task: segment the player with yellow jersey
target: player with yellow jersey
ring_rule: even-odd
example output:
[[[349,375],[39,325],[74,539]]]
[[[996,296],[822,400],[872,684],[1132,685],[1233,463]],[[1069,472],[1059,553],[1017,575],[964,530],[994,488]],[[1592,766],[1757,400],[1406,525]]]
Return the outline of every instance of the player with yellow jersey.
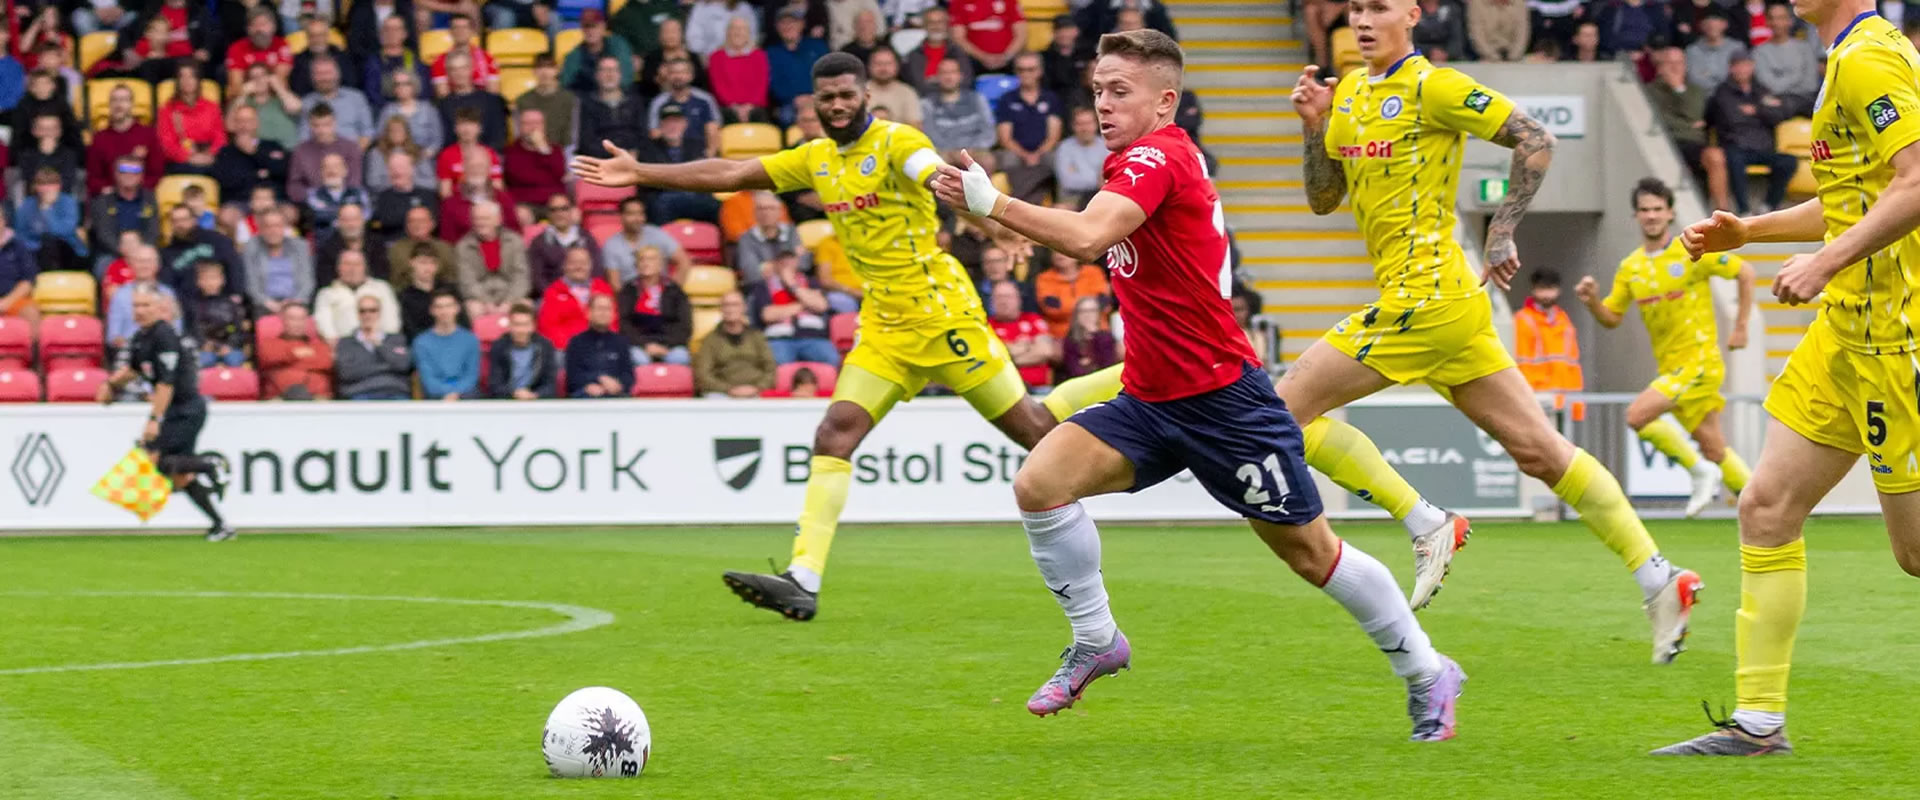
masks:
[[[1042,403],[1030,398],[1004,344],[994,333],[966,268],[936,244],[940,226],[930,183],[943,161],[924,134],[910,126],[875,119],[868,113],[866,72],[859,58],[835,52],[813,64],[814,102],[828,137],[751,161],[712,159],[683,164],[645,164],[608,143],[611,159],[576,157],[573,170],[587,181],[606,186],[640,185],[701,192],[765,189],[783,192],[810,189],[818,195],[856,274],[865,284],[858,339],[840,371],[828,411],[816,431],[805,500],[788,569],[781,574],[725,573],[725,582],[743,600],[800,622],[813,618],[829,548],[852,481],[852,455],[868,433],[896,403],[911,399],[930,381],[948,386],[1019,445],[1029,448],[1077,408],[1112,398],[1119,391],[1119,365],[1060,385]]]
[[[1554,142],[1552,135],[1502,95],[1455,70],[1434,65],[1413,48],[1410,33],[1422,14],[1415,0],[1351,0],[1347,16],[1367,64],[1343,78],[1323,82],[1309,66],[1291,96],[1305,133],[1304,173],[1309,202],[1316,214],[1333,213],[1346,198],[1366,241],[1381,296],[1334,327],[1295,362],[1276,389],[1305,430],[1307,461],[1338,484],[1384,507],[1405,524],[1414,543],[1416,580],[1410,603],[1418,609],[1438,590],[1456,549],[1466,544],[1468,522],[1425,501],[1382,458],[1377,448],[1358,429],[1323,417],[1326,412],[1396,384],[1423,382],[1435,387],[1510,453],[1521,470],[1549,485],[1626,564],[1642,590],[1652,629],[1654,663],[1666,663],[1679,653],[1700,578],[1664,560],[1617,482],[1598,461],[1559,435],[1494,331],[1486,280],[1505,290],[1520,267],[1512,233],[1544,178]],[[1487,227],[1486,275],[1475,275],[1455,237],[1454,201],[1468,135],[1513,149],[1508,196]]]
[[[1753,477],[1740,499],[1741,607],[1735,619],[1736,711],[1709,733],[1653,752],[1674,755],[1760,755],[1792,752],[1785,730],[1786,693],[1793,646],[1807,595],[1807,559],[1801,527],[1814,507],[1866,454],[1897,563],[1910,575],[1920,576],[1920,346],[1914,335],[1920,311],[1912,306],[1920,289],[1920,137],[1920,55],[1897,26],[1876,15],[1872,0],[1796,0],[1795,9],[1829,46],[1825,77],[1812,118],[1812,170],[1819,186],[1816,199],[1746,220],[1721,211],[1685,229],[1681,241],[1692,255],[1732,251],[1750,242],[1820,241],[1816,252],[1789,257],[1774,281],[1773,293],[1788,305],[1822,301],[1818,315],[1769,390],[1764,406],[1772,418]]]
[[[1727,445],[1719,418],[1726,399],[1719,393],[1726,372],[1719,348],[1710,277],[1737,279],[1739,288],[1736,321],[1726,340],[1730,351],[1745,347],[1756,278],[1751,267],[1733,255],[1723,253],[1696,258],[1688,254],[1673,230],[1673,191],[1657,178],[1644,178],[1633,189],[1635,217],[1641,228],[1643,244],[1620,262],[1607,297],[1599,298],[1595,278],[1586,275],[1575,288],[1575,293],[1602,326],[1614,329],[1624,320],[1628,307],[1638,307],[1649,334],[1660,375],[1627,407],[1626,420],[1640,437],[1691,473],[1693,489],[1686,508],[1687,517],[1697,516],[1714,498],[1721,483],[1736,496],[1746,485],[1750,473],[1744,461]],[[1698,454],[1685,443],[1688,431],[1699,445]],[[1663,417],[1671,411],[1677,426]]]

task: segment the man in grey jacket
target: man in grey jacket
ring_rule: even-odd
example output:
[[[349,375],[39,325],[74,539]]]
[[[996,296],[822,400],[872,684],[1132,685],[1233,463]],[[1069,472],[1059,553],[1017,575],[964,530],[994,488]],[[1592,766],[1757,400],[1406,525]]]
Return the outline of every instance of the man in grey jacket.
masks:
[[[351,335],[342,338],[335,345],[336,395],[351,400],[410,400],[411,353],[405,339],[398,334],[381,331],[382,301],[375,297],[358,297],[357,310],[360,324]]]
[[[784,206],[775,194],[764,190],[753,193],[755,225],[739,238],[734,264],[739,275],[739,285],[749,285],[762,279],[761,266],[775,259],[780,253],[796,251],[800,253],[802,272],[812,273],[811,254],[802,244],[794,226],[783,221]]]
[[[303,238],[289,234],[287,217],[276,207],[259,214],[260,229],[258,235],[248,241],[243,255],[248,293],[255,307],[268,314],[277,314],[288,301],[310,302],[316,288],[311,249]]]
[[[940,64],[936,78],[936,90],[922,99],[922,113],[924,130],[931,142],[945,155],[961,149],[968,149],[976,159],[988,153],[997,141],[996,122],[991,109],[982,97],[964,85],[964,74],[958,58],[946,58]]]
[[[1789,6],[1784,3],[1772,3],[1767,8],[1767,22],[1772,34],[1769,41],[1754,48],[1752,55],[1755,67],[1755,80],[1761,87],[1780,98],[1792,116],[1809,116],[1813,110],[1813,103],[1823,79],[1820,48],[1810,39],[1794,36],[1796,21]]]
[[[1732,60],[1747,55],[1746,44],[1725,37],[1729,25],[1725,10],[1710,6],[1700,22],[1700,37],[1685,48],[1688,82],[1704,89],[1710,94],[1726,81]]]

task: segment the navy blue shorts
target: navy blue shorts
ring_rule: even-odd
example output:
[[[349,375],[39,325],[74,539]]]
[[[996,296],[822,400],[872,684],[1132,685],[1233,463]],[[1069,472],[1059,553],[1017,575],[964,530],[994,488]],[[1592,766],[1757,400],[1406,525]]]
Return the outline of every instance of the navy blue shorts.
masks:
[[[1135,483],[1128,491],[1139,492],[1188,469],[1214,498],[1243,517],[1284,525],[1303,525],[1322,515],[1323,506],[1305,463],[1302,431],[1275,391],[1268,375],[1249,365],[1237,381],[1208,393],[1160,403],[1146,402],[1123,392],[1112,401],[1085,408],[1069,418],[1126,457],[1134,467]]]

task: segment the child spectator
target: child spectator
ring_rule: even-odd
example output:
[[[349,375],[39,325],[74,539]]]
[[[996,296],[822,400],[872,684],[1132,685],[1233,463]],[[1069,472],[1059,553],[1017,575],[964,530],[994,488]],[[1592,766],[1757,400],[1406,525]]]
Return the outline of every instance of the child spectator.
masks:
[[[534,313],[530,304],[523,299],[514,303],[509,314],[508,333],[493,343],[489,357],[489,395],[496,399],[527,400],[556,397],[556,371],[559,365],[554,345],[535,331]]]
[[[196,227],[212,231],[216,221],[216,216],[209,204],[205,189],[200,184],[190,184],[182,190],[181,200],[191,214]]]
[[[202,369],[218,365],[237,367],[247,364],[247,346],[251,338],[252,325],[245,298],[227,287],[225,266],[215,260],[205,258],[194,265],[196,291],[185,299],[184,308],[194,336],[200,343],[199,363]]]
[[[587,310],[587,329],[572,338],[565,351],[567,395],[571,397],[624,397],[631,394],[635,371],[627,340],[611,328],[615,320],[615,300],[605,295],[592,295]]]
[[[49,169],[60,175],[62,192],[77,195],[80,190],[81,155],[78,151],[68,147],[63,143],[59,118],[53,115],[41,115],[32,120],[30,129],[31,143],[16,150],[15,162],[22,175],[37,175],[42,168]]]
[[[62,182],[58,172],[44,168],[33,176],[30,194],[20,202],[14,217],[16,229],[27,249],[36,255],[36,262],[41,270],[82,268],[88,249],[77,235],[81,225],[79,205],[73,196],[62,191]]]
[[[333,349],[327,341],[313,332],[306,307],[298,303],[288,303],[280,314],[282,325],[281,335],[260,340],[257,361],[261,376],[263,399],[307,400],[332,398]]]

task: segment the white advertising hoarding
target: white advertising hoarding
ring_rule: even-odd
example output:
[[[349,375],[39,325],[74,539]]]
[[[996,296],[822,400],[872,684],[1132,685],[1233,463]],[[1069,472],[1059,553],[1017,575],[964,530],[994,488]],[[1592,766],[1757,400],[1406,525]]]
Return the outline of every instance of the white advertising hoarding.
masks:
[[[1553,135],[1564,138],[1583,138],[1587,131],[1587,101],[1584,95],[1512,95],[1508,98],[1520,109],[1526,112],[1529,117],[1538,121]]]

